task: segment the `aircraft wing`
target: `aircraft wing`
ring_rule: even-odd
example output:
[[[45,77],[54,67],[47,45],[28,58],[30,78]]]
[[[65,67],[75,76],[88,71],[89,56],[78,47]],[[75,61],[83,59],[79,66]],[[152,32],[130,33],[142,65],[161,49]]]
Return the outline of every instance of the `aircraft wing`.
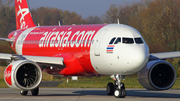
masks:
[[[17,56],[25,58],[25,59],[33,61],[39,63],[44,64],[59,65],[63,65],[63,58],[61,57],[51,57],[37,56],[32,56],[24,55],[20,56],[22,55],[18,55],[6,54],[0,53],[0,60],[11,60],[12,57]]]
[[[169,52],[159,53],[149,54],[156,57],[162,60],[169,59],[169,58],[173,58],[180,57],[180,51],[176,51],[178,52]]]
[[[13,40],[6,38],[0,38],[0,41],[13,42]]]

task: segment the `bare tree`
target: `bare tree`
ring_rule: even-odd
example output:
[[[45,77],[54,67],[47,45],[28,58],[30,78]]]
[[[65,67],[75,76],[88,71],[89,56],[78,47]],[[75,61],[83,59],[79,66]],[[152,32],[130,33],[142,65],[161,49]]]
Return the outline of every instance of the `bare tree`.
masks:
[[[107,23],[116,23],[117,21],[118,16],[119,12],[117,11],[119,11],[117,7],[115,6],[117,5],[112,4],[109,9],[104,16],[105,16],[104,19],[105,17],[104,22]]]
[[[96,16],[90,16],[86,19],[88,24],[102,24],[103,23],[100,17]]]

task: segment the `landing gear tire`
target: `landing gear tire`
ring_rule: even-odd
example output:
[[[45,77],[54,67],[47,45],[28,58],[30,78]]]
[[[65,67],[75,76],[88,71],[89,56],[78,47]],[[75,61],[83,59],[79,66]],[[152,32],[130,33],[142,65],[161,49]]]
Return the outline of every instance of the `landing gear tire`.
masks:
[[[114,93],[114,87],[113,83],[108,83],[107,88],[107,94],[109,95],[113,95]]]
[[[125,89],[121,89],[121,97],[119,98],[125,98],[126,97],[126,93]]]
[[[113,78],[115,82],[115,85],[111,84],[113,83],[108,83],[107,88],[107,94],[110,95],[111,95],[113,90],[114,90],[114,96],[117,98],[125,98],[126,96],[125,86],[124,83],[121,82],[121,79],[125,79],[125,75],[122,75],[117,74],[113,75],[114,77]]]
[[[39,87],[33,90],[31,90],[31,92],[33,96],[37,96],[39,93]]]
[[[29,91],[20,91],[20,94],[24,96],[27,96],[28,92]]]
[[[114,92],[114,96],[117,98],[125,98],[126,97],[126,93],[125,89],[116,89]]]
[[[117,89],[114,91],[114,95],[116,98],[120,98],[121,94],[121,90]]]

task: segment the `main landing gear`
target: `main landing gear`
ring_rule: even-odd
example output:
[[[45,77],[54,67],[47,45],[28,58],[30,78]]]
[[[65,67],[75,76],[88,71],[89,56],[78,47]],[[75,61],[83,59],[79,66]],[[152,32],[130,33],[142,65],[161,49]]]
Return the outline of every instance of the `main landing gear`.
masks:
[[[31,90],[31,94],[34,96],[37,96],[39,93],[39,87],[33,90]],[[20,91],[20,94],[24,96],[26,96],[28,93],[28,91]]]
[[[120,75],[116,74],[118,75],[114,75],[114,77],[113,77],[115,82],[115,86],[114,84],[110,82],[109,84],[108,82],[107,89],[107,94],[109,95],[113,95],[117,98],[125,98],[126,96],[125,86],[124,83],[120,82],[122,81],[120,80],[125,78],[125,76]]]

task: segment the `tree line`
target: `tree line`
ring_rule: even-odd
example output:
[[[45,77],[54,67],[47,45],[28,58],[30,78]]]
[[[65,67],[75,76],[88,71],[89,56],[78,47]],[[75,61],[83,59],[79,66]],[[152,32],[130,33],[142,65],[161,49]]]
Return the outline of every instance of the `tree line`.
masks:
[[[119,19],[121,24],[125,24],[131,26],[135,28],[140,32],[150,48],[150,52],[153,53],[167,51],[176,51],[180,50],[180,41],[178,40],[180,37],[180,22],[179,24],[180,16],[180,0],[142,0],[139,2],[135,2],[131,4],[118,5],[112,4],[103,16],[100,17],[96,16],[90,16],[87,18],[82,18],[81,15],[80,15],[75,12],[71,12],[67,10],[64,11],[60,9],[55,8],[41,7],[36,9],[32,9],[31,11],[34,22],[38,25],[38,22],[41,26],[48,25],[58,25],[58,21],[60,21],[60,23],[64,25],[79,24],[94,24],[113,23],[117,23],[117,19]],[[13,4],[14,0],[0,0],[0,30],[1,32],[0,37],[7,37],[8,33],[16,29],[15,16],[15,12]]]
[[[140,32],[147,43],[150,49],[151,54],[152,53],[160,52],[175,51],[180,51],[180,5],[180,0],[142,0],[139,2],[135,2],[131,4],[127,4],[121,5],[112,4],[102,17],[98,17],[100,16],[90,16],[86,18],[81,18],[83,17],[75,12],[71,12],[67,10],[64,11],[60,9],[56,8],[40,7],[36,9],[32,9],[31,11],[34,22],[37,24],[39,23],[41,26],[48,25],[58,25],[58,21],[60,21],[62,25],[81,24],[90,24],[117,23],[117,19],[119,19],[121,24],[125,24],[133,27],[139,31]],[[16,29],[15,16],[14,4],[14,0],[0,0],[0,37],[7,37],[8,33]],[[12,53],[13,52],[8,50],[11,50],[5,46],[8,44],[3,43],[0,48],[0,52]]]

